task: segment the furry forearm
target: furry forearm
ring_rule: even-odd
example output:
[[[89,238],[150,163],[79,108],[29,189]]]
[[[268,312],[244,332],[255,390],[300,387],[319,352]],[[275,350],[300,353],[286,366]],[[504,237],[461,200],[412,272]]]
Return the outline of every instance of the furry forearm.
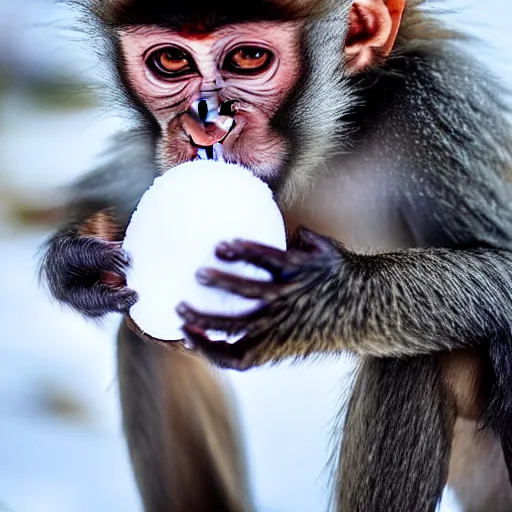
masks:
[[[364,256],[352,255],[336,277],[327,282],[316,296],[315,318],[310,320],[317,325],[316,337],[326,343],[330,341],[335,349],[347,348],[361,354],[386,355],[402,355],[423,353],[472,345],[493,335],[507,324],[512,305],[512,256],[509,252],[484,249],[471,250],[411,249],[376,255]],[[322,313],[334,307],[338,309],[335,315]]]
[[[40,276],[47,283],[49,290],[55,299],[71,307],[76,311],[88,317],[100,317],[110,312],[124,312],[135,302],[135,292],[125,289],[124,271],[129,264],[128,256],[121,250],[123,231],[113,211],[109,209],[100,211],[80,221],[75,221],[54,235],[45,246],[40,266]]]
[[[245,297],[259,297],[267,303],[262,308],[241,317],[224,317],[202,313],[184,304],[179,310],[187,324],[185,330],[187,338],[219,365],[242,370],[291,357],[303,358],[315,354],[339,353],[348,349],[358,354],[390,357],[425,354],[439,351],[474,346],[509,329],[508,313],[512,308],[512,253],[502,250],[485,249],[463,250],[439,249],[409,249],[373,255],[358,255],[316,235],[303,234],[316,248],[312,251],[283,253],[255,246],[234,243],[229,249],[229,257],[233,260],[233,254],[245,254],[245,261],[262,263],[273,270],[274,282],[260,284],[215,272],[202,276],[207,284],[236,292]],[[203,333],[207,329],[216,329],[231,333],[245,332],[247,336],[233,345],[209,342]]]

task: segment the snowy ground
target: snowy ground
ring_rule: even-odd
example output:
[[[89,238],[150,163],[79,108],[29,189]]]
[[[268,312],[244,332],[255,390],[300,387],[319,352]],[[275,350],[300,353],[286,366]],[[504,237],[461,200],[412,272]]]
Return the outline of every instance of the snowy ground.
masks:
[[[45,232],[17,230],[9,223],[0,203],[0,510],[16,512],[136,512],[141,510],[129,466],[121,432],[117,396],[113,336],[118,320],[113,318],[100,325],[91,324],[51,303],[37,284],[35,274],[37,249],[47,236]],[[231,375],[242,414],[251,464],[252,481],[261,511],[284,512],[314,512],[327,509],[328,472],[323,469],[329,452],[328,438],[340,390],[349,380],[350,362],[344,361],[252,372],[244,375]],[[36,200],[52,194],[58,199],[57,188],[87,169],[92,159],[104,146],[106,136],[123,122],[96,111],[47,111],[34,105],[22,91],[15,89],[0,104],[0,191],[11,190]],[[55,14],[47,0],[0,0],[0,55],[8,55],[24,72],[42,64],[47,72],[57,73],[80,53],[66,56],[67,42],[58,39],[59,32],[46,24]],[[511,42],[508,24],[512,10],[508,0],[460,0],[449,5],[467,7],[460,17],[464,26],[492,45],[480,55],[512,84],[512,69],[509,53]],[[457,510],[447,503],[444,512]],[[82,68],[95,65],[83,62]]]

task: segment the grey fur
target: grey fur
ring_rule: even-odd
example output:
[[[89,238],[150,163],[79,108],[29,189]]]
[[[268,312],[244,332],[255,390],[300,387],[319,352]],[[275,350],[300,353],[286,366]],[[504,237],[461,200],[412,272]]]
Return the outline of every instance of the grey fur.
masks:
[[[512,216],[507,176],[512,168],[512,158],[506,98],[499,84],[475,63],[475,58],[449,39],[457,37],[417,9],[421,2],[410,0],[396,49],[389,60],[358,77],[347,75],[341,53],[350,1],[334,2],[325,17],[308,20],[304,34],[304,77],[274,120],[277,128],[288,135],[291,150],[278,182],[273,183],[284,211],[311,200],[313,212],[328,206],[337,212],[350,195],[315,197],[316,185],[328,176],[341,180],[370,170],[367,189],[376,189],[405,246],[371,253],[312,236],[320,251],[308,259],[301,250],[284,255],[278,288],[261,288],[269,304],[260,316],[225,320],[191,315],[195,323],[226,322],[221,326],[229,331],[246,331],[251,335],[231,348],[219,343],[201,347],[213,363],[241,370],[286,358],[338,353],[348,349],[365,356],[348,412],[337,490],[338,509],[348,512],[432,511],[446,479],[456,405],[445,385],[439,364],[445,351],[479,346],[490,353],[484,419],[504,445],[507,460],[512,417],[510,354],[510,311],[512,307]],[[156,380],[155,353],[125,332],[119,349],[126,429],[147,512],[191,510],[186,498],[175,503],[181,468],[173,465],[169,444],[179,432],[171,424],[152,434],[146,427],[160,423],[166,413],[179,420],[183,412],[172,411],[160,392],[175,383],[171,373],[162,372]],[[122,228],[152,178],[162,171],[156,147],[160,134],[146,111],[128,89],[127,94],[141,121],[142,138],[117,141],[117,155],[133,155],[124,160],[114,155],[113,161],[78,184],[71,209],[73,221],[50,242],[45,268],[61,298],[68,289],[61,286],[63,256],[56,249],[75,242],[82,222],[100,210],[113,207]],[[238,496],[224,492],[230,477],[219,484],[217,510],[244,509],[246,487],[241,477]],[[198,468],[215,478],[216,465],[241,468],[236,445],[225,457],[198,459]],[[107,25],[108,52],[116,52],[115,27]],[[122,63],[115,61],[120,85],[125,85]],[[221,414],[208,420],[218,434]],[[98,299],[91,300],[97,312]],[[207,490],[216,495],[215,485]]]

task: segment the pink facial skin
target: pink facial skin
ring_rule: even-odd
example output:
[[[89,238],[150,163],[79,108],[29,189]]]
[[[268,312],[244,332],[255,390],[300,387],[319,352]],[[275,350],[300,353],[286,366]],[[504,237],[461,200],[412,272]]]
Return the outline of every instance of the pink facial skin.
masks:
[[[270,128],[270,120],[292,89],[298,78],[300,69],[299,63],[298,32],[301,26],[296,22],[257,22],[226,26],[204,36],[186,35],[154,26],[124,28],[119,34],[127,75],[132,89],[158,122],[164,135],[159,145],[159,161],[163,170],[196,158],[198,148],[191,143],[189,134],[185,128],[188,108],[205,92],[217,91],[220,101],[234,101],[235,120],[236,126],[223,141],[224,156],[227,161],[240,163],[250,168],[262,178],[274,176],[286,155],[287,146],[285,138]],[[158,76],[147,64],[148,57],[155,51],[170,45],[177,47],[189,54],[194,60],[197,71],[177,78],[167,79]],[[256,46],[272,51],[274,58],[269,68],[256,75],[242,75],[223,69],[223,61],[238,46]]]

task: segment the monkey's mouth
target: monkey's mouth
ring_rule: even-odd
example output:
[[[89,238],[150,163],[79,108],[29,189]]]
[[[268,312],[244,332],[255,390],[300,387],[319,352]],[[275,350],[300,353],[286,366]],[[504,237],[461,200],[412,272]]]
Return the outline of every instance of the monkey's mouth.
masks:
[[[215,146],[212,145],[208,146],[195,146],[193,147],[197,148],[196,159],[203,160],[212,160],[214,157],[214,147]]]
[[[222,142],[217,142],[214,144],[207,146],[200,146],[191,142],[192,146],[197,149],[196,159],[201,160],[224,160],[224,152]]]
[[[188,133],[188,143],[193,152],[192,160],[220,160],[225,161],[229,160],[224,155],[231,155],[234,148],[234,144],[239,140],[241,132],[244,130],[245,125],[244,121],[236,123],[233,119],[231,125],[228,130],[219,137],[214,137],[210,139],[212,143],[210,144],[199,144],[197,138],[195,141],[193,136]],[[204,142],[211,142],[206,140],[203,139]]]
[[[223,143],[236,126],[237,124],[232,116],[221,115],[217,112],[213,113],[210,120],[208,118],[208,111],[206,117],[201,114],[200,118],[189,113],[185,113],[181,119],[182,126],[185,132],[188,136],[189,143],[199,159],[215,159],[215,155],[219,153],[218,149]]]
[[[233,129],[236,125],[233,120],[232,124],[226,132],[220,137],[216,137],[214,142],[209,145],[201,145],[194,141],[194,139],[189,134],[189,142],[191,146],[197,150],[197,158],[202,159],[215,159],[216,147],[217,149],[217,154],[219,151],[219,147],[222,147],[222,145]]]

